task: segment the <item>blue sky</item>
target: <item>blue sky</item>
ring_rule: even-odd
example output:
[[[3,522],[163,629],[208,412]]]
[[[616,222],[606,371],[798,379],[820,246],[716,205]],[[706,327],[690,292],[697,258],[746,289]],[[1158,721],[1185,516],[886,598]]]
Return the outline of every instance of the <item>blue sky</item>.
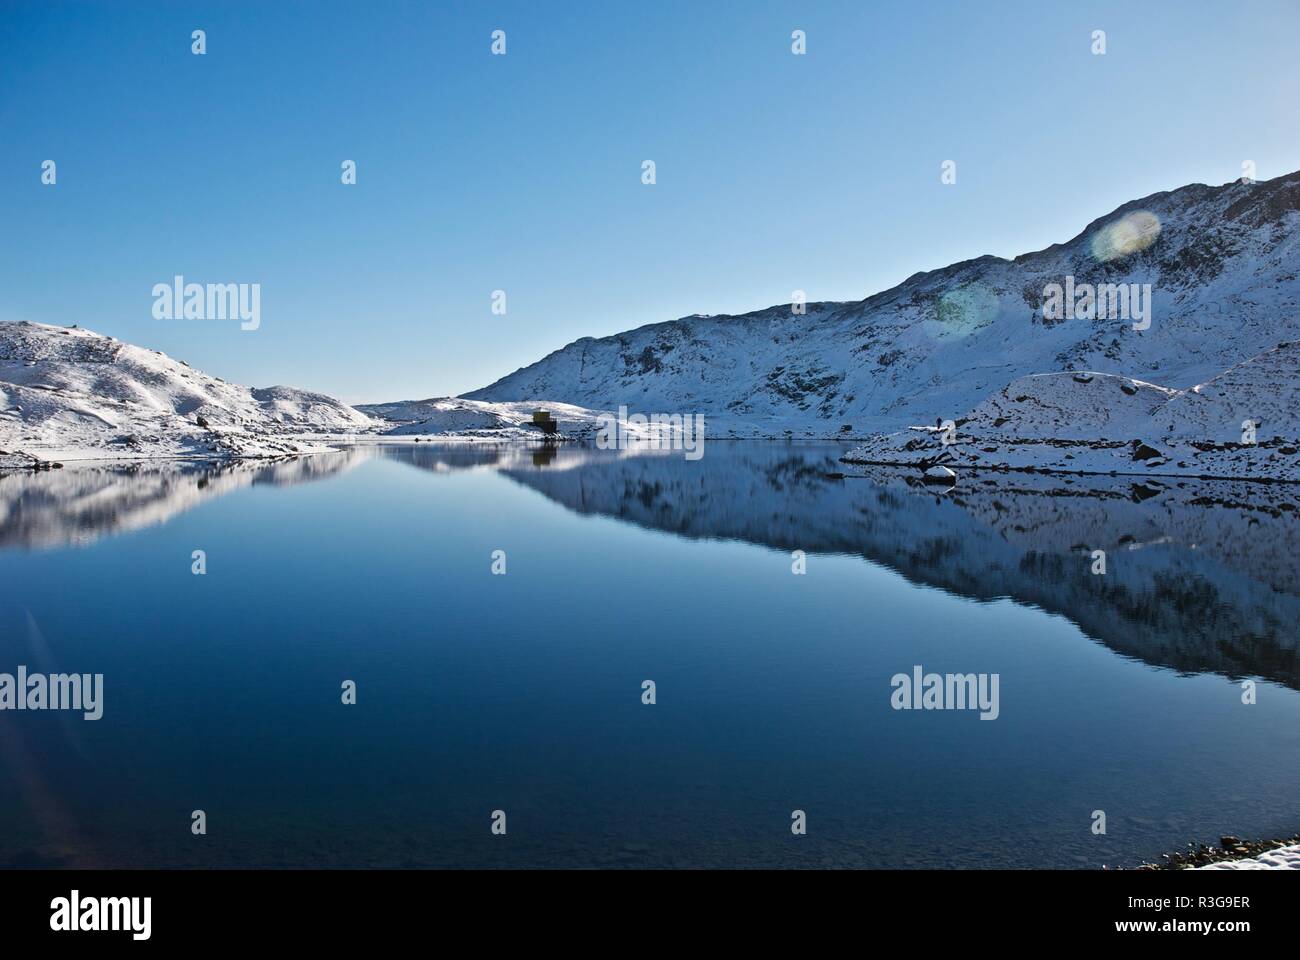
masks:
[[[1123,201],[1190,182],[1225,183],[1252,159],[1262,180],[1300,168],[1299,3],[1262,0],[1241,3],[779,2],[275,3],[0,3],[0,319],[80,325],[171,354],[213,374],[255,386],[288,383],[360,402],[449,395],[479,387],[583,335],[599,336],[692,313],[737,313],[785,301],[799,288],[812,299],[859,299],[923,270],[987,253],[1011,256],[1067,239]],[[262,325],[253,333],[230,321],[153,319],[151,288],[178,273],[195,282],[260,282]],[[507,31],[507,56],[489,54],[492,30]],[[791,30],[807,31],[807,55],[790,54]],[[41,161],[57,161],[57,186],[41,185]],[[356,160],[358,184],[340,184],[340,163]],[[190,32],[206,30],[207,55],[192,55]],[[1091,55],[1091,32],[1106,30],[1107,54]],[[957,184],[940,183],[941,162],[957,161]],[[494,289],[507,291],[507,315],[490,312]],[[657,184],[640,183],[644,159],[656,161]]]

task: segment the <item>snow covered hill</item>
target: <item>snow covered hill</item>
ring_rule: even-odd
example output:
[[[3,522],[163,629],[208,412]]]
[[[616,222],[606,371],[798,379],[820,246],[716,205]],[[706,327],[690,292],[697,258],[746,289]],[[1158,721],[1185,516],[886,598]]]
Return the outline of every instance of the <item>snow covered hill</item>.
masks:
[[[546,435],[533,424],[533,412],[544,409],[557,421],[560,436],[566,439],[589,438],[599,428],[600,412],[561,403],[496,403],[455,398],[432,398],[418,401],[404,401],[358,406],[356,410],[386,423],[385,434],[392,436],[412,436],[466,439],[480,438],[538,440]]]
[[[1250,359],[1189,390],[1172,390],[1124,377],[1092,372],[1044,374],[1019,378],[946,428],[940,423],[877,436],[850,451],[845,458],[850,463],[905,464],[924,468],[936,462],[951,468],[1030,468],[1073,472],[1178,475],[1300,480],[1300,343],[1289,342]]]
[[[1300,172],[1265,182],[1188,186],[1128,203],[1067,242],[1009,260],[986,256],[923,274],[857,303],[811,303],[803,313],[786,304],[739,316],[693,316],[599,339],[586,338],[465,397],[350,407],[326,396],[280,386],[254,390],[205,375],[159,353],[86,331],[28,323],[0,323],[0,468],[78,457],[274,456],[322,449],[321,438],[362,432],[481,439],[537,439],[531,412],[549,409],[568,440],[593,437],[604,411],[706,416],[708,437],[828,437],[868,440],[852,457],[867,462],[927,464],[938,456],[964,466],[1300,479],[1300,426],[1296,413],[1300,386]],[[933,425],[957,420],[959,444],[941,444]],[[1255,424],[1256,441],[1244,438],[1245,420]]]
[[[358,406],[357,410],[385,422],[384,435],[391,437],[416,437],[446,440],[538,441],[548,437],[533,421],[534,413],[543,409],[557,423],[557,432],[550,435],[551,439],[595,442],[602,430],[617,420],[620,433],[631,441],[669,441],[681,432],[679,427],[630,422],[617,411],[601,411],[558,402],[495,402],[468,400],[461,398],[432,398],[418,401],[404,401]]]
[[[379,426],[373,419],[330,397],[282,386],[254,390],[204,374],[159,352],[130,345],[84,329],[20,322],[0,324],[0,456],[9,467],[31,460],[187,456],[220,457],[276,456],[324,449],[319,437],[373,431]]]
[[[768,435],[814,431],[827,436],[850,424],[852,435],[960,416],[1021,376],[1083,369],[1182,390],[1213,381],[1222,371],[1300,336],[1300,172],[1265,182],[1235,182],[1220,186],[1192,185],[1136,200],[1092,223],[1071,241],[1009,260],[986,256],[911,277],[899,286],[854,303],[810,303],[802,316],[786,304],[739,316],[692,316],[598,339],[583,338],[465,398],[494,401],[562,401],[590,408],[703,413],[724,423],[769,424]],[[1065,311],[1075,319],[1045,317],[1053,284],[1079,289],[1100,284],[1136,284],[1134,303],[1139,303],[1142,285],[1150,283],[1149,318],[1124,317],[1116,302],[1117,319],[1083,319],[1097,308]]]

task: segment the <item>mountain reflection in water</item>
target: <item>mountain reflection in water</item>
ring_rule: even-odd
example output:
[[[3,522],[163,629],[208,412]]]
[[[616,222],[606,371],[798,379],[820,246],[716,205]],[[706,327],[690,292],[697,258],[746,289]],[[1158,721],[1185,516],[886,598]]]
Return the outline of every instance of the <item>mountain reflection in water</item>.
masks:
[[[701,460],[687,461],[677,452],[600,451],[580,445],[374,444],[285,461],[217,464],[193,462],[72,465],[61,471],[0,476],[0,549],[41,549],[89,543],[99,538],[163,523],[241,487],[294,485],[333,478],[371,459],[385,459],[437,474],[495,471],[576,513],[603,516],[685,538],[741,541],[786,552],[852,555],[895,570],[910,580],[979,601],[1007,598],[1064,616],[1122,655],[1181,671],[1261,677],[1300,687],[1295,623],[1300,622],[1300,491],[1289,486],[1211,481],[1054,477],[1038,474],[965,474],[952,491],[935,492],[909,472],[859,469],[844,477],[840,445],[715,441]],[[1106,574],[1092,574],[1092,551],[1107,553]]]

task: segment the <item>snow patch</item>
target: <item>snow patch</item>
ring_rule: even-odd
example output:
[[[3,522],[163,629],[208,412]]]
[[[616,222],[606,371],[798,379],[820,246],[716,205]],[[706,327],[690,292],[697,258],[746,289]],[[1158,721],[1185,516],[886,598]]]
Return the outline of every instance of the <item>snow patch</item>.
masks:
[[[1233,861],[1221,861],[1192,869],[1201,870],[1300,870],[1300,844],[1273,849],[1257,856]]]

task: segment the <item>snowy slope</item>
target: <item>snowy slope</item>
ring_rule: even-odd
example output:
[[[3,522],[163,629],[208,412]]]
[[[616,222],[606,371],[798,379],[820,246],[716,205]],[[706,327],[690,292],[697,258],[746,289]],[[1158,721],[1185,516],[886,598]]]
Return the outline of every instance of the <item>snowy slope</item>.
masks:
[[[22,322],[0,324],[0,451],[58,460],[98,457],[192,456],[276,456],[321,449],[308,435],[339,435],[374,430],[378,426],[371,418],[329,397],[282,386],[254,390],[204,374],[161,353],[130,345],[83,329]]]
[[[557,421],[560,433],[567,437],[594,431],[599,413],[565,404],[495,403],[454,398],[429,398],[431,399],[358,406],[357,410],[386,423],[385,433],[396,436],[429,436],[470,438],[489,436],[499,439],[539,439],[545,435],[531,422],[534,411],[544,409]]]
[[[443,439],[539,440],[546,436],[532,421],[533,412],[544,409],[558,424],[553,439],[592,441],[605,424],[617,419],[621,432],[636,440],[647,440],[657,436],[672,437],[674,429],[626,422],[617,411],[594,410],[558,402],[495,402],[468,400],[461,398],[433,398],[419,401],[404,401],[358,406],[357,410],[385,422],[384,435],[398,437],[429,437]]]
[[[1159,411],[1157,421],[1166,432],[1224,441],[1240,440],[1244,420],[1254,421],[1257,439],[1300,436],[1300,343],[1288,342],[1232,367],[1204,383],[1180,394]]]
[[[1071,241],[1010,260],[987,256],[913,276],[897,287],[855,303],[811,303],[801,315],[785,304],[742,316],[693,316],[600,339],[584,338],[466,397],[384,404],[357,410],[324,396],[281,386],[252,390],[200,373],[166,356],[85,331],[33,324],[0,324],[0,470],[40,459],[98,456],[271,456],[320,449],[319,436],[378,431],[403,435],[531,440],[533,408],[551,409],[567,438],[591,437],[603,411],[706,415],[709,438],[736,436],[873,438],[858,459],[898,463],[965,454],[964,465],[1300,478],[1300,468],[1292,464],[1297,376],[1294,342],[1300,338],[1300,177],[1299,173],[1260,183],[1192,185],[1132,202],[1090,225]],[[1151,284],[1150,328],[1137,330],[1129,319],[1045,319],[1045,290],[1065,284]],[[964,448],[935,451],[933,433],[900,429],[960,418]],[[1260,444],[1242,452],[1236,441],[1247,417],[1258,423]]]
[[[1266,182],[1194,185],[1132,201],[1090,225],[1071,241],[1009,260],[987,256],[919,275],[858,303],[809,303],[806,315],[795,315],[787,304],[740,316],[693,316],[598,339],[584,338],[466,397],[494,401],[562,401],[596,409],[691,412],[761,424],[775,418],[840,426],[897,428],[966,412],[1015,379],[1031,374],[1086,370],[1119,375],[1179,390],[1210,380],[1233,365],[1300,335],[1300,172]],[[1069,277],[1077,283],[1150,283],[1153,306],[1150,329],[1136,331],[1129,320],[1043,319],[1044,289]]]
[[[950,468],[1030,468],[1077,472],[1213,476],[1300,481],[1300,343],[1286,343],[1236,365],[1207,382],[1185,390],[1171,390],[1123,377],[1090,372],[1035,375],[1017,379],[954,422],[955,429],[946,436],[937,423],[874,437],[846,454],[846,462],[906,464],[924,468],[935,460]],[[1242,431],[1247,421],[1254,425],[1254,443]]]

